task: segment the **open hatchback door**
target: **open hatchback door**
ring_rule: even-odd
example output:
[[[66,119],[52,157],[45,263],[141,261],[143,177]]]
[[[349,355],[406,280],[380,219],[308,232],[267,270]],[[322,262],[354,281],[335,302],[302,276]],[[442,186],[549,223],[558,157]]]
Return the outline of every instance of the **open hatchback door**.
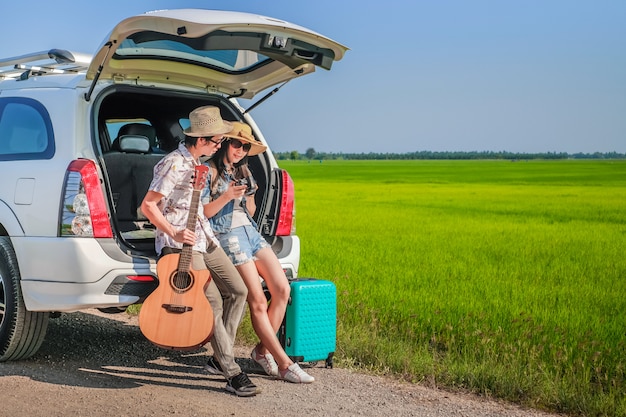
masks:
[[[329,70],[333,62],[342,59],[347,47],[308,29],[277,19],[248,13],[193,9],[181,9],[151,12],[126,19],[117,25],[96,53],[87,73],[87,78],[93,82],[102,79],[139,84],[174,84],[194,89],[250,99],[256,94],[274,85],[314,71],[317,66]]]

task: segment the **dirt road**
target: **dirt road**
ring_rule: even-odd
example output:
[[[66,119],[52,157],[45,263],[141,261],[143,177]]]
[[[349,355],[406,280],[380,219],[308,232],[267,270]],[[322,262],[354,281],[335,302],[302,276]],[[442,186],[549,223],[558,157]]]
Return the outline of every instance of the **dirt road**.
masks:
[[[528,410],[467,395],[454,394],[338,368],[328,369],[321,363],[306,369],[316,378],[315,384],[297,385],[275,380],[261,374],[249,357],[250,347],[237,347],[238,362],[264,392],[253,398],[239,398],[224,392],[224,379],[205,374],[202,369],[207,351],[188,353],[168,351],[153,346],[141,335],[135,319],[123,313],[109,316],[93,311],[63,315],[51,321],[46,341],[36,356],[27,361],[0,363],[0,416],[54,417],[59,416],[127,416],[132,417],[173,415],[182,416],[265,416],[270,415],[293,416],[414,416],[444,417],[455,416],[475,417],[496,416],[551,416],[538,411]]]

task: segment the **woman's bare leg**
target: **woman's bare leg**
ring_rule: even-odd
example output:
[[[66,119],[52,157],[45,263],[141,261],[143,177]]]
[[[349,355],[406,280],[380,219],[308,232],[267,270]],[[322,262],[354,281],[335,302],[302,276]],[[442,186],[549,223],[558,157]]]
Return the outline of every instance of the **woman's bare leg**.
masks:
[[[267,300],[263,291],[256,266],[254,262],[249,262],[236,266],[245,283],[248,289],[248,301],[251,317],[252,326],[260,340],[258,351],[263,354],[269,351],[273,356],[280,370],[285,370],[293,363],[280,344],[273,326],[268,315],[268,309]]]
[[[271,300],[267,313],[275,333],[277,332],[282,324],[290,294],[290,288],[288,280],[279,262],[271,248],[263,248],[255,254],[256,260],[255,262],[258,272],[264,280],[271,295]]]

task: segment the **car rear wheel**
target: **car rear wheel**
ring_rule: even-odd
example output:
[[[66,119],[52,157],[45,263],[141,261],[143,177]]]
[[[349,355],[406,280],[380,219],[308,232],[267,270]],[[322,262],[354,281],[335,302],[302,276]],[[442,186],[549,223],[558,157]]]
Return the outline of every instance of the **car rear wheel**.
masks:
[[[28,358],[37,352],[45,337],[49,316],[48,312],[30,312],[26,310],[20,286],[20,275],[15,252],[8,237],[2,236],[0,240],[0,362]]]

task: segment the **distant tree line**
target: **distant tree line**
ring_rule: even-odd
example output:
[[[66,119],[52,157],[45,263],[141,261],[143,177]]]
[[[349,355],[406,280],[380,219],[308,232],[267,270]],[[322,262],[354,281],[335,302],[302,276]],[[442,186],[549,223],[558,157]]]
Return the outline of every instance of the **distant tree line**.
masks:
[[[467,152],[453,151],[436,152],[434,151],[422,151],[402,153],[377,153],[373,152],[365,153],[340,153],[317,152],[312,148],[308,148],[304,154],[300,154],[298,151],[282,152],[274,152],[275,157],[280,160],[335,160],[339,159],[348,160],[457,160],[487,159],[518,160],[543,159],[626,159],[626,154],[615,152],[576,153],[556,152],[534,153],[516,153],[504,151],[471,151]]]

